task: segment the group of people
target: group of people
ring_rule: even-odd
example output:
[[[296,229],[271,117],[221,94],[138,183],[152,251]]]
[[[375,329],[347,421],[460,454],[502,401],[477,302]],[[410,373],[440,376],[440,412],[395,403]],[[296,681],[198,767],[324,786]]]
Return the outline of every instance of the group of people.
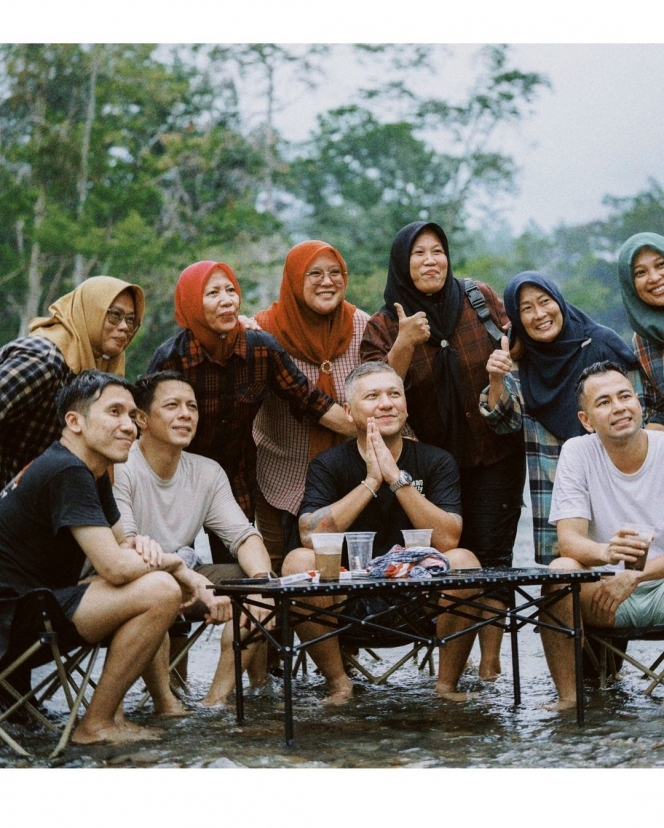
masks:
[[[433,528],[432,545],[456,567],[510,567],[528,466],[536,562],[563,569],[631,563],[643,553],[643,544],[624,524],[642,519],[656,527],[646,569],[625,571],[582,589],[583,618],[604,625],[664,621],[664,524],[657,506],[659,431],[664,429],[664,236],[643,232],[626,241],[619,254],[619,276],[635,347],[567,302],[554,282],[541,272],[522,272],[508,283],[503,300],[484,283],[454,277],[447,235],[436,223],[418,221],[399,230],[391,247],[383,307],[371,317],[347,301],[348,267],[338,250],[319,240],[302,241],[287,254],[278,301],[249,319],[241,315],[241,288],[228,264],[203,260],[184,269],[175,288],[175,317],[182,331],[162,344],[134,386],[124,380],[124,354],[145,316],[142,288],[105,275],[91,278],[51,305],[48,317],[33,320],[29,333],[0,350],[0,585],[18,595],[43,585],[53,590],[71,627],[62,633],[91,642],[110,640],[109,653],[91,703],[73,734],[73,742],[123,741],[151,735],[124,718],[123,695],[143,675],[159,716],[180,716],[189,712],[170,690],[168,630],[182,611],[220,625],[231,618],[230,602],[207,587],[221,580],[275,571],[287,574],[313,569],[312,533],[375,530],[374,556],[400,543],[402,528]],[[327,701],[342,704],[353,693],[336,637],[309,648],[330,689]],[[573,656],[561,635],[541,636],[562,708],[574,703]],[[440,650],[437,693],[453,700],[474,639],[464,634]],[[224,631],[219,661],[203,705],[224,705],[234,686],[233,655]],[[501,629],[487,624],[480,635],[480,677],[489,680],[500,674]],[[254,644],[244,655],[252,684],[265,683],[266,647]],[[471,622],[442,608],[436,634],[446,638]],[[202,528],[209,536],[212,564],[202,563],[193,542]],[[9,611],[0,614],[0,660],[12,618]],[[303,640],[317,635],[317,624],[308,621],[297,629]]]

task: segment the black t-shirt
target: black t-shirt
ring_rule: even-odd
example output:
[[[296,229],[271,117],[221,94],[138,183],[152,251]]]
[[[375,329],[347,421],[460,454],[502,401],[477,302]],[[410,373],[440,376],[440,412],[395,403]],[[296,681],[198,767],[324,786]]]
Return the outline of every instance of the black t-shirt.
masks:
[[[0,494],[0,583],[9,584],[21,592],[41,586],[54,589],[76,584],[86,556],[68,528],[74,526],[113,526],[120,518],[108,474],[96,480],[88,466],[59,442],[54,442],[48,449],[12,480]]]
[[[311,460],[308,469],[304,496],[299,514],[311,513],[339,500],[359,485],[366,477],[366,463],[358,451],[357,442],[353,440],[323,452]],[[458,469],[451,455],[446,450],[404,438],[402,451],[397,463],[399,469],[409,472],[413,478],[413,484],[431,503],[448,512],[461,515],[461,504]],[[387,484],[383,483],[377,493],[347,531],[375,531],[373,557],[384,554],[395,544],[404,544],[401,530],[413,527],[396,494],[391,492]]]

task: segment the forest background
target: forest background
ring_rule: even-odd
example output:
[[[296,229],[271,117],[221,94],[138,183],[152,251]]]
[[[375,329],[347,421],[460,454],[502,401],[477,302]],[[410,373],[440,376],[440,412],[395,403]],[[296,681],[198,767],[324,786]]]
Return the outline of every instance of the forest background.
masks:
[[[277,298],[285,254],[296,241],[320,237],[340,250],[350,269],[348,299],[373,314],[382,304],[389,247],[398,228],[418,218],[439,222],[449,235],[454,275],[480,279],[501,293],[508,278],[525,269],[544,270],[561,285],[567,299],[630,339],[617,282],[616,253],[629,234],[664,228],[664,190],[657,178],[629,197],[606,194],[604,218],[583,224],[561,224],[548,231],[533,223],[514,233],[502,217],[502,198],[518,189],[519,166],[499,138],[528,118],[553,85],[544,73],[520,70],[508,45],[477,46],[472,83],[448,95],[424,95],[416,80],[421,73],[442,72],[454,48],[438,44],[335,44],[291,45],[263,43],[226,45],[84,44],[0,44],[0,345],[25,332],[30,318],[44,314],[52,301],[91,275],[106,274],[141,284],[147,295],[146,317],[128,355],[129,378],[144,370],[155,347],[178,329],[173,318],[173,290],[180,271],[193,261],[211,259],[228,262],[241,280],[244,313],[251,314]],[[277,124],[284,101],[319,89],[342,60],[356,82],[344,104],[318,112],[305,140],[287,139]]]

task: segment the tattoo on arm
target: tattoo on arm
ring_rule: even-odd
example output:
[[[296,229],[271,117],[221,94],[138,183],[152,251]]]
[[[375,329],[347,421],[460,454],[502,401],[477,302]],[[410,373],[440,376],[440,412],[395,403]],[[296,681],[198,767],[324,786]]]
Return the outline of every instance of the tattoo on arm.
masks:
[[[299,522],[300,537],[303,544],[308,547],[312,546],[310,537],[312,533],[327,532],[339,532],[330,507],[328,506],[320,509],[312,513],[306,513],[300,517]]]

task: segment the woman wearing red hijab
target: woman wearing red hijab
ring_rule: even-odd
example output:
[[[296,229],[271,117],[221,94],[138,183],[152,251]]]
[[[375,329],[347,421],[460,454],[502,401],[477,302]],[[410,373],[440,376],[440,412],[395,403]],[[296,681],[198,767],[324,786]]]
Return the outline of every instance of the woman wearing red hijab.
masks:
[[[227,264],[202,260],[187,267],[180,275],[175,291],[175,317],[182,331],[161,345],[154,355],[147,372],[174,370],[182,372],[194,385],[199,408],[199,425],[189,450],[215,460],[223,467],[229,478],[234,496],[249,519],[254,520],[256,488],[256,449],[252,436],[253,422],[269,390],[285,401],[295,417],[305,416],[332,429],[348,433],[349,425],[340,406],[318,389],[312,387],[274,337],[263,331],[246,330],[238,318],[241,302],[241,291],[234,273]],[[224,560],[224,550],[216,546],[216,538],[211,536],[212,554],[215,564]]]
[[[269,309],[255,314],[258,325],[275,337],[310,383],[340,404],[344,402],[343,389],[346,376],[360,362],[359,348],[368,315],[345,300],[348,277],[345,261],[337,250],[323,241],[309,239],[293,247],[286,257],[279,298]],[[306,472],[309,460],[318,453],[337,444],[343,438],[326,428],[306,420],[296,419],[281,398],[269,393],[254,423],[254,437],[257,447],[257,471],[259,487],[257,519],[275,569],[280,567],[282,558],[288,551],[301,545],[297,528],[297,515],[304,492]]]

